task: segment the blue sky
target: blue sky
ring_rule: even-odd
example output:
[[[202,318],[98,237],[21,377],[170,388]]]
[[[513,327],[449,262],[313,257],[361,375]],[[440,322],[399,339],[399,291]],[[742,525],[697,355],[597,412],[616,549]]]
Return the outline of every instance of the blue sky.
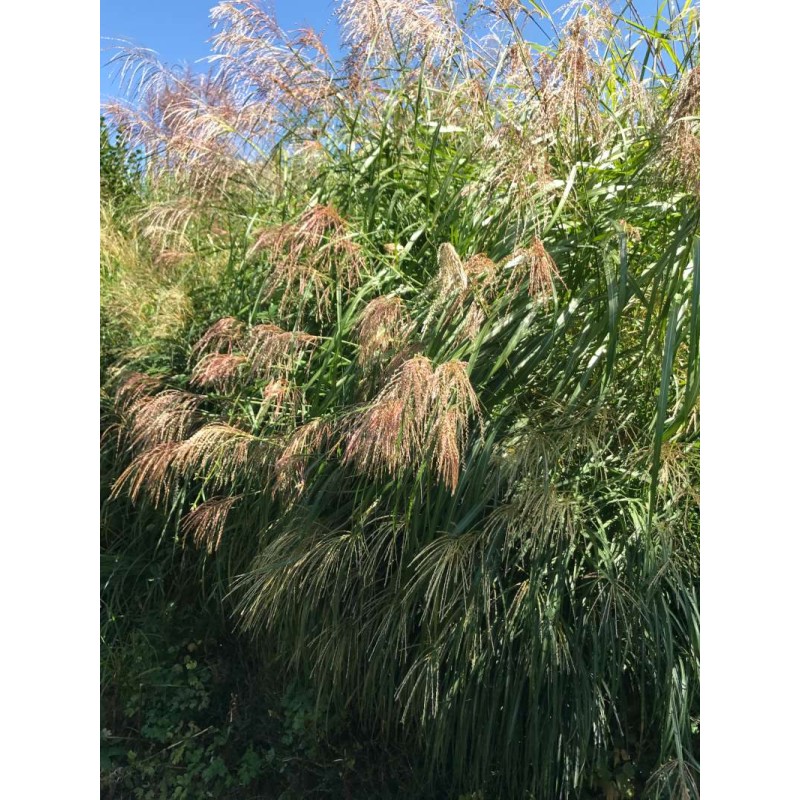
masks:
[[[210,54],[208,40],[212,34],[208,12],[217,0],[101,0],[101,40],[100,44],[101,82],[101,102],[119,93],[113,78],[115,69],[106,65],[112,54],[107,48],[112,44],[107,39],[125,38],[156,51],[162,60],[170,65],[192,64]],[[281,26],[287,30],[310,24],[321,34],[332,55],[337,55],[338,34],[335,21],[333,0],[272,0],[271,5]],[[637,0],[636,6],[645,18],[652,17],[659,0]],[[544,3],[552,11],[562,5],[565,0]],[[467,3],[459,2],[462,9]]]
[[[111,54],[107,49],[111,44],[106,38],[125,38],[156,51],[162,60],[170,64],[192,63],[210,54],[208,40],[212,34],[208,11],[216,4],[214,0],[102,0],[100,25],[101,101],[118,92],[113,77],[115,68],[106,66]],[[330,47],[336,44],[337,34],[332,0],[274,0],[271,4],[282,27],[292,29],[307,23],[323,34],[324,42]]]

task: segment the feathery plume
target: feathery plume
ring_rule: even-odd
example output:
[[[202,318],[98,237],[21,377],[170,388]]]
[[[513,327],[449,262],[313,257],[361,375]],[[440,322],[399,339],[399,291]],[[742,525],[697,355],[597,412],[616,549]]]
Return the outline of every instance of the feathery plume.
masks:
[[[226,522],[230,511],[241,496],[234,496],[230,497],[216,497],[203,502],[183,517],[181,524],[181,529],[185,537],[191,537],[199,546],[204,546],[209,554],[214,553],[219,547]]]
[[[138,401],[142,398],[151,395],[161,387],[161,379],[139,372],[126,373],[120,378],[115,391],[114,400],[114,406],[119,413],[126,413]]]
[[[179,444],[174,454],[174,466],[179,473],[188,476],[196,475],[206,480],[211,479],[215,485],[226,485],[231,483],[252,465],[248,461],[254,446],[258,441],[255,436],[226,423],[217,422],[207,424],[198,430],[188,439]]]
[[[526,248],[517,250],[508,257],[502,265],[512,267],[511,278],[511,283],[518,285],[527,277],[528,291],[531,298],[542,299],[552,295],[554,291],[554,278],[558,279],[565,285],[554,261],[539,238],[535,237],[531,244]]]
[[[469,341],[474,340],[483,326],[487,318],[486,313],[478,301],[473,300],[470,304],[466,315],[464,319],[463,327],[460,333],[460,341]]]
[[[357,416],[349,435],[344,457],[345,462],[354,463],[359,469],[372,474],[388,471],[390,475],[397,475],[401,467],[412,463],[424,447],[425,429],[430,403],[430,393],[433,377],[433,371],[430,361],[423,356],[416,356],[404,362],[375,400],[364,412]]]
[[[131,405],[129,410],[132,418],[131,430],[132,444],[139,449],[148,449],[159,443],[180,441],[184,438],[197,417],[197,408],[202,398],[197,395],[177,390],[167,389],[153,396],[143,396]]]
[[[157,267],[167,270],[180,265],[186,261],[192,254],[185,251],[173,249],[164,249],[155,256],[154,262]]]
[[[321,448],[323,444],[332,434],[332,429],[330,421],[320,417],[308,422],[296,429],[289,438],[286,445],[275,463],[275,473],[276,479],[274,495],[279,493],[285,496],[300,495],[305,485],[305,474],[310,456]]]
[[[220,196],[228,180],[240,167],[237,137],[231,135],[231,131],[243,129],[241,109],[234,96],[234,88],[224,72],[218,71],[212,74],[196,74],[187,69],[182,72],[172,69],[161,63],[152,51],[123,45],[115,60],[121,64],[120,73],[121,84],[137,99],[135,103],[117,99],[105,105],[105,112],[119,128],[124,129],[132,147],[139,147],[154,158],[149,165],[153,180],[170,171],[173,176],[185,181],[205,199]]]
[[[699,192],[700,145],[698,116],[700,112],[700,66],[690,70],[682,77],[668,121],[666,133],[662,145],[662,153],[660,158],[656,160],[657,166],[662,168],[668,176],[674,177],[691,191]]]
[[[435,295],[422,326],[423,336],[437,315],[447,308],[448,316],[453,314],[455,310],[461,306],[468,292],[469,283],[467,274],[460,258],[452,244],[443,242],[439,247],[437,253],[438,272],[433,283]]]
[[[191,379],[191,384],[202,387],[212,387],[222,392],[230,392],[242,375],[242,366],[248,361],[244,355],[236,353],[208,353],[200,359],[193,369]]]
[[[297,259],[308,257],[314,268],[324,274],[332,277],[349,290],[357,285],[364,267],[364,260],[359,246],[348,237],[348,224],[332,206],[315,206],[302,215],[293,233],[290,250]]]
[[[358,326],[358,338],[359,348],[358,361],[364,368],[377,363],[398,344],[403,340],[408,326],[408,320],[402,299],[396,296],[380,296],[369,302],[362,312]]]
[[[689,70],[682,76],[671,114],[671,119],[676,120],[683,117],[690,116],[697,116],[700,111],[700,67],[698,66]]]
[[[440,294],[447,296],[464,292],[468,285],[468,277],[461,259],[451,243],[442,243],[438,250],[438,264],[439,270],[437,278]]]
[[[398,54],[406,51],[418,55],[425,54],[434,61],[446,59],[454,52],[460,37],[453,4],[444,0],[340,0],[337,11],[346,42],[352,48],[370,51],[380,63],[384,64],[393,60]]]
[[[484,254],[475,254],[464,263],[464,270],[467,274],[472,296],[460,335],[462,340],[473,340],[478,334],[487,318],[487,307],[494,301],[497,288],[498,266],[494,261]]]
[[[618,222],[622,230],[631,241],[637,243],[641,241],[642,236],[641,229],[632,225],[622,218]]]
[[[465,433],[457,428],[458,413],[456,409],[449,409],[437,418],[432,433],[434,444],[436,468],[440,478],[453,494],[458,482],[460,464],[460,455],[465,445],[464,441]]]
[[[271,271],[265,282],[265,296],[273,297],[280,293],[280,310],[282,314],[293,304],[297,303],[300,316],[308,300],[313,300],[317,318],[324,316],[334,284],[349,292],[358,285],[365,263],[361,248],[350,236],[347,223],[333,207],[317,205],[302,214],[297,223],[284,225],[263,231],[250,250],[251,256],[265,251],[271,263]]]
[[[294,229],[293,225],[287,223],[285,224],[272,226],[258,231],[254,242],[251,246],[248,252],[248,257],[252,258],[260,253],[264,252],[268,255],[270,259],[274,260],[282,256],[284,248],[288,242]]]
[[[244,335],[246,327],[244,323],[232,317],[224,317],[209,327],[193,348],[192,353],[195,358],[199,358],[207,353],[232,353],[240,344]]]
[[[292,371],[297,359],[303,353],[309,354],[319,342],[318,337],[301,331],[286,331],[273,324],[259,324],[251,328],[248,335],[248,357],[252,376],[264,377],[276,373]]]
[[[415,356],[404,363],[369,407],[356,416],[347,435],[344,461],[369,474],[379,475],[385,472],[395,477],[405,467],[417,465],[430,451],[434,454],[436,472],[451,491],[455,491],[462,455],[466,446],[468,433],[467,422],[470,414],[479,414],[477,398],[467,376],[464,362],[446,362],[434,370],[429,360],[423,356]]]
[[[162,442],[138,454],[120,475],[113,485],[111,493],[112,498],[118,497],[127,485],[127,495],[135,504],[143,493],[155,507],[167,500],[173,487],[175,475],[174,468],[182,444],[177,442]]]
[[[490,284],[494,281],[497,270],[497,266],[493,260],[483,253],[479,253],[472,256],[464,263],[463,267],[469,283]]]
[[[457,483],[461,461],[467,446],[468,436],[468,420],[471,415],[476,416],[482,430],[483,424],[479,407],[479,402],[466,372],[466,362],[452,361],[439,365],[434,375],[432,405],[438,412],[435,416],[430,435],[433,443],[439,477],[454,494]]]
[[[267,383],[263,389],[260,415],[268,413],[274,423],[279,421],[285,411],[291,418],[296,414],[302,403],[301,391],[282,376]]]
[[[311,265],[296,260],[286,259],[273,265],[273,271],[264,284],[265,297],[272,298],[279,294],[279,312],[282,316],[288,314],[292,307],[296,306],[298,319],[302,319],[306,308],[309,303],[313,306],[315,317],[320,318],[325,316],[331,293],[331,282],[329,278]]]
[[[336,90],[328,65],[329,57],[320,37],[310,27],[293,32],[283,31],[272,14],[255,0],[238,0],[234,2],[222,2],[211,10],[211,23],[218,31],[212,39],[212,48],[215,52],[214,60],[219,63],[235,90],[235,95],[241,107],[255,109],[257,121],[261,115],[270,120],[269,110],[291,117],[307,116],[326,111]]]

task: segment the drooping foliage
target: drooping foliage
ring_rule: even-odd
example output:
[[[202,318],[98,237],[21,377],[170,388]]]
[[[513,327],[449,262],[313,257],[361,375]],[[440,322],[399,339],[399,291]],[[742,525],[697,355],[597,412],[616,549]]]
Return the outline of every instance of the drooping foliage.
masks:
[[[145,157],[140,206],[122,222],[104,211],[102,261],[106,514],[144,520],[164,532],[158,547],[191,552],[241,634],[263,644],[266,656],[312,686],[319,717],[346,715],[364,735],[407,747],[435,780],[488,797],[694,797],[698,795],[699,657],[699,21],[692,2],[648,21],[629,3],[575,2],[554,14],[535,3],[494,1],[459,14],[447,1],[353,0],[338,5],[345,57],[335,62],[313,30],[284,32],[262,5],[247,0],[215,6],[214,60],[207,74],[175,73],[140,48],[119,53],[120,77],[132,96],[107,111]]]

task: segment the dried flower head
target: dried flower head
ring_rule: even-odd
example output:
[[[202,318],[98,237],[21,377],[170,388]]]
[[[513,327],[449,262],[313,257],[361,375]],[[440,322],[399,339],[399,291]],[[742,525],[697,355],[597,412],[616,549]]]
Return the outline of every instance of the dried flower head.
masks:
[[[291,305],[296,305],[300,316],[308,302],[313,303],[317,318],[325,315],[332,288],[335,284],[349,292],[358,285],[365,266],[364,258],[360,246],[353,240],[346,222],[334,208],[322,205],[313,207],[302,214],[297,223],[263,230],[250,250],[251,256],[266,251],[271,262],[271,271],[265,282],[265,294],[269,297],[280,295],[280,309],[283,314]]]
[[[170,269],[174,267],[179,266],[191,257],[191,253],[179,250],[171,249],[163,249],[155,258],[154,262],[157,267],[166,269]]]
[[[470,307],[470,313],[477,320],[479,310],[485,318],[485,306],[494,301],[498,287],[498,266],[494,261],[484,254],[475,254],[465,262],[464,267],[474,299]]]
[[[318,267],[334,278],[338,286],[342,287],[347,292],[351,292],[359,285],[366,263],[360,245],[351,239],[340,237],[330,242],[321,249],[317,261]]]
[[[435,296],[430,305],[428,313],[422,327],[422,334],[426,332],[436,316],[446,309],[448,317],[461,307],[468,293],[469,283],[468,277],[461,259],[451,243],[443,243],[438,247],[437,258],[438,270],[433,285]]]
[[[468,416],[475,413],[480,421],[479,402],[466,371],[467,362],[455,361],[449,361],[442,364],[435,370],[432,388],[431,404],[437,409],[455,411],[458,431],[466,430]]]
[[[166,502],[174,485],[175,472],[174,467],[181,448],[181,443],[168,441],[160,443],[138,454],[120,475],[113,485],[111,493],[112,498],[118,497],[127,485],[127,495],[135,504],[143,493],[154,506],[159,506],[162,502]]]
[[[262,252],[267,254],[272,260],[281,257],[286,246],[294,230],[294,225],[288,224],[273,226],[257,231],[256,237],[248,252],[248,257],[252,257]]]
[[[280,28],[273,14],[254,0],[237,0],[237,2],[222,2],[211,10],[212,24],[220,31],[212,38],[212,46],[236,90],[239,106],[245,110],[253,106],[259,112],[254,122],[262,117],[269,119],[268,108],[298,118],[327,108],[328,100],[336,92],[328,66],[328,55],[319,35],[308,27],[289,33]]]
[[[197,417],[197,408],[202,398],[197,395],[177,390],[165,390],[153,396],[142,396],[130,406],[132,443],[136,448],[147,449],[159,443],[180,441],[184,439]]]
[[[196,476],[220,486],[230,484],[252,466],[249,462],[251,452],[258,441],[255,436],[226,423],[216,422],[203,426],[188,439],[178,445],[178,449],[174,456],[174,466],[178,473],[189,477]]]
[[[276,263],[271,274],[264,283],[265,296],[269,298],[279,297],[279,314],[286,315],[294,308],[297,314],[298,319],[302,319],[309,304],[313,308],[315,317],[321,318],[326,315],[332,287],[330,278],[308,263],[292,260],[283,260]]]
[[[688,189],[696,194],[699,193],[700,171],[700,139],[695,127],[688,120],[683,120],[677,123],[676,129],[667,146],[667,150],[674,163],[674,168],[680,180]]]
[[[222,70],[207,74],[173,69],[160,62],[152,51],[123,45],[115,61],[120,65],[119,76],[124,90],[137,98],[135,103],[119,100],[106,104],[106,113],[119,128],[124,128],[131,146],[140,147],[155,158],[151,163],[151,179],[155,182],[168,172],[194,190],[197,196],[207,199],[221,196],[229,179],[239,168],[236,137],[231,135],[232,130],[242,130],[245,115],[235,97],[235,87],[228,74]]]
[[[437,278],[441,294],[449,295],[466,291],[468,284],[468,277],[460,258],[452,244],[443,242],[438,249],[438,264],[439,270]]]
[[[293,370],[300,355],[310,353],[319,341],[318,337],[301,331],[286,331],[273,324],[259,324],[251,328],[248,335],[247,354],[252,376],[265,377]]]
[[[210,554],[215,552],[219,547],[228,515],[240,496],[218,497],[212,498],[202,503],[185,515],[181,522],[181,529],[184,535],[193,539],[197,545],[204,546]]]
[[[302,404],[302,396],[300,390],[283,377],[268,381],[263,390],[260,415],[268,414],[274,424],[279,422],[285,413],[292,419]]]
[[[359,362],[362,366],[368,366],[381,361],[384,356],[395,348],[404,338],[409,324],[403,301],[398,296],[380,296],[369,302],[363,310],[358,324]]]
[[[211,387],[222,392],[230,392],[242,375],[242,368],[247,360],[244,355],[237,353],[208,353],[200,359],[193,370],[191,379],[191,383],[204,388]]]
[[[642,80],[629,79],[626,86],[626,100],[623,107],[631,113],[633,123],[645,126],[650,129],[656,121],[657,109],[657,102],[654,95]]]
[[[461,461],[467,446],[468,436],[468,420],[470,415],[475,415],[482,426],[478,400],[466,372],[465,362],[450,361],[440,365],[436,371],[433,391],[432,406],[440,412],[435,416],[430,434],[436,456],[436,464],[439,477],[454,494],[457,484]]]
[[[379,64],[385,64],[393,60],[399,52],[410,51],[417,54],[425,53],[433,61],[446,59],[453,53],[459,41],[454,5],[444,0],[339,0],[337,12],[347,45],[358,51],[368,50]]]
[[[160,379],[140,372],[125,373],[118,381],[114,397],[114,406],[118,413],[125,413],[139,400],[156,392],[162,385]]]
[[[207,353],[230,353],[239,346],[243,338],[246,328],[244,323],[232,317],[225,317],[210,326],[195,345],[192,352],[195,358],[199,358]]]
[[[491,283],[494,279],[497,271],[497,266],[493,260],[483,253],[472,255],[464,264],[464,270],[467,276],[469,282],[473,282],[481,284],[487,282]]]
[[[312,420],[296,429],[290,436],[286,445],[275,463],[275,494],[279,493],[285,496],[298,495],[302,492],[305,484],[305,474],[310,456],[319,451],[323,444],[332,435],[332,427],[330,421],[321,417]]]
[[[671,118],[674,120],[688,116],[697,116],[700,112],[700,67],[698,66],[687,71],[681,78],[673,107],[671,113]]]
[[[379,474],[384,471],[396,476],[402,466],[411,464],[422,450],[424,445],[426,422],[430,405],[433,370],[430,361],[423,356],[417,356],[404,362],[392,377],[387,385],[365,411],[356,416],[348,437],[344,458],[345,462],[354,463],[360,470],[373,474]]]
[[[700,150],[699,124],[698,117],[700,110],[700,74],[698,66],[684,74],[679,84],[663,137],[660,155],[655,161],[655,167],[668,182],[675,181],[695,194],[699,192]]]
[[[373,475],[385,473],[395,476],[404,468],[417,465],[429,452],[434,455],[437,474],[451,491],[455,490],[461,459],[468,437],[467,421],[470,414],[478,414],[478,402],[462,362],[447,362],[434,370],[429,360],[423,356],[416,356],[404,362],[378,396],[365,410],[354,417],[348,432],[344,461],[353,464],[360,470]]]
[[[440,478],[450,490],[454,492],[458,482],[461,454],[465,446],[465,432],[458,429],[457,422],[458,413],[456,409],[448,409],[436,419],[432,433],[435,455],[435,465]]]
[[[345,220],[333,206],[321,205],[316,205],[302,214],[295,227],[293,244],[301,249],[313,251],[319,249],[324,241],[333,239],[346,233],[347,227]]]
[[[553,94],[542,90],[530,123],[526,128],[513,123],[503,124],[483,141],[486,157],[494,166],[487,177],[484,191],[489,193],[502,192],[515,201],[515,205],[523,206],[541,201],[542,197],[553,190],[549,150],[550,132],[558,123],[558,113]]]
[[[518,100],[531,110],[532,127],[538,137],[548,137],[561,130],[573,136],[584,135],[594,137],[601,132],[602,119],[599,110],[598,97],[607,69],[599,47],[613,28],[613,15],[606,3],[595,0],[575,0],[564,6],[563,16],[566,20],[555,54],[542,53],[535,61],[528,46],[515,43],[509,48],[506,64],[506,71],[510,85],[518,87]],[[528,155],[523,148],[520,154],[526,163],[537,164],[545,173],[547,169],[546,151],[535,146]]]
[[[302,215],[293,232],[290,243],[290,255],[298,260],[305,260],[322,274],[333,278],[341,285],[349,290],[357,285],[364,267],[364,260],[359,246],[349,237],[347,223],[333,207],[319,205],[312,208]]]
[[[489,7],[494,7],[501,12],[505,14],[515,14],[519,11],[523,10],[524,7],[521,0],[490,0]]]
[[[528,293],[532,298],[541,299],[554,295],[554,278],[564,283],[554,261],[539,238],[535,237],[531,244],[526,248],[515,251],[505,262],[504,266],[512,267],[511,282],[517,285],[527,277]]]
[[[460,334],[460,341],[471,341],[475,339],[485,323],[487,316],[479,301],[473,300],[469,305]]]
[[[620,227],[622,230],[630,240],[637,243],[641,241],[642,235],[641,229],[632,225],[623,219],[618,220]]]

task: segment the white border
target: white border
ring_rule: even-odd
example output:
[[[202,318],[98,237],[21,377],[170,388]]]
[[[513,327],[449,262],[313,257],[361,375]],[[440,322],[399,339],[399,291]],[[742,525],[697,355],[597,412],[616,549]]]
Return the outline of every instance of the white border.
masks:
[[[99,468],[98,464],[99,304],[98,72],[99,2],[72,3],[41,1],[6,5],[3,10],[4,88],[1,132],[3,161],[2,204],[2,380],[2,546],[3,574],[0,580],[0,606],[2,610],[3,764],[0,792],[4,797],[47,798],[97,796],[99,781],[99,557]]]

